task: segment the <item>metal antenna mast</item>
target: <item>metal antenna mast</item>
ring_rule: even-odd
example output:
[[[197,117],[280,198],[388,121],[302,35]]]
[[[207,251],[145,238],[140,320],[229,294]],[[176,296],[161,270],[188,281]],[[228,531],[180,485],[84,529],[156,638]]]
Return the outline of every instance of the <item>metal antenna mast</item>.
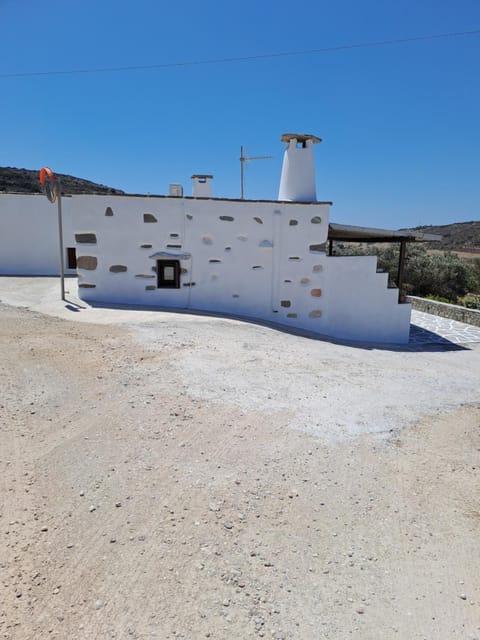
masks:
[[[243,201],[244,197],[244,163],[250,161],[255,160],[259,160],[272,159],[274,156],[264,156],[248,157],[244,156],[244,150],[242,145],[240,148],[240,172],[241,192],[241,196],[240,196]]]

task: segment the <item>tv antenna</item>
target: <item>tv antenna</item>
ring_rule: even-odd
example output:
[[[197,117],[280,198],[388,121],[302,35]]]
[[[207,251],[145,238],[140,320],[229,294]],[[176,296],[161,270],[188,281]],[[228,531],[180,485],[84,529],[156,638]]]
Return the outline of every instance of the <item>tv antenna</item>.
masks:
[[[241,194],[240,196],[243,201],[244,197],[244,163],[255,160],[261,160],[272,159],[274,156],[244,156],[244,149],[242,145],[240,148],[240,172]]]

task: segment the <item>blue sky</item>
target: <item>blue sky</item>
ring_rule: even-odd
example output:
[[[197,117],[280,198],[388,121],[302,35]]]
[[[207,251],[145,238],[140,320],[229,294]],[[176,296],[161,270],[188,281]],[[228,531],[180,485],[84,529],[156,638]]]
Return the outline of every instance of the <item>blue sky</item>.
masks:
[[[242,144],[249,155],[272,155],[274,159],[249,163],[246,172],[246,197],[276,199],[284,149],[279,137],[284,132],[310,132],[324,139],[316,148],[317,199],[333,201],[332,221],[392,228],[480,219],[480,34],[384,46],[239,62],[120,72],[0,78],[0,165],[33,168],[49,165],[56,172],[71,174],[136,193],[167,193],[169,182],[181,182],[189,195],[191,173],[213,173],[214,196],[239,197],[239,149]],[[277,1],[245,0],[241,3],[141,0],[131,3],[108,0],[60,1],[0,0],[0,74],[157,64],[267,54],[480,29],[480,3],[476,0],[396,0]]]

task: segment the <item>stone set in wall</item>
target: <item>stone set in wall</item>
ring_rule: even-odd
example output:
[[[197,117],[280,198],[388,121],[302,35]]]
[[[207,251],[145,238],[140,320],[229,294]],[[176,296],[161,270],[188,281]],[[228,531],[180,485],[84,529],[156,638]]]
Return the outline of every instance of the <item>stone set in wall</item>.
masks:
[[[95,270],[97,268],[98,260],[96,256],[80,256],[77,260],[77,269],[91,270]]]
[[[413,308],[419,311],[458,321],[480,327],[480,311],[456,305],[450,304],[413,296],[408,296],[407,300],[411,303]]]

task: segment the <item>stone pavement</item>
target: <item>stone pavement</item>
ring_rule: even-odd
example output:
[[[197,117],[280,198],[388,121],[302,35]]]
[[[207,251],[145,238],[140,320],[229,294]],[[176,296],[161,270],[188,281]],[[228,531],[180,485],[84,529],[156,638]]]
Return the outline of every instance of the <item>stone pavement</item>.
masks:
[[[411,317],[410,340],[410,344],[457,344],[480,343],[480,327],[478,327],[449,319],[415,310],[412,310]]]

